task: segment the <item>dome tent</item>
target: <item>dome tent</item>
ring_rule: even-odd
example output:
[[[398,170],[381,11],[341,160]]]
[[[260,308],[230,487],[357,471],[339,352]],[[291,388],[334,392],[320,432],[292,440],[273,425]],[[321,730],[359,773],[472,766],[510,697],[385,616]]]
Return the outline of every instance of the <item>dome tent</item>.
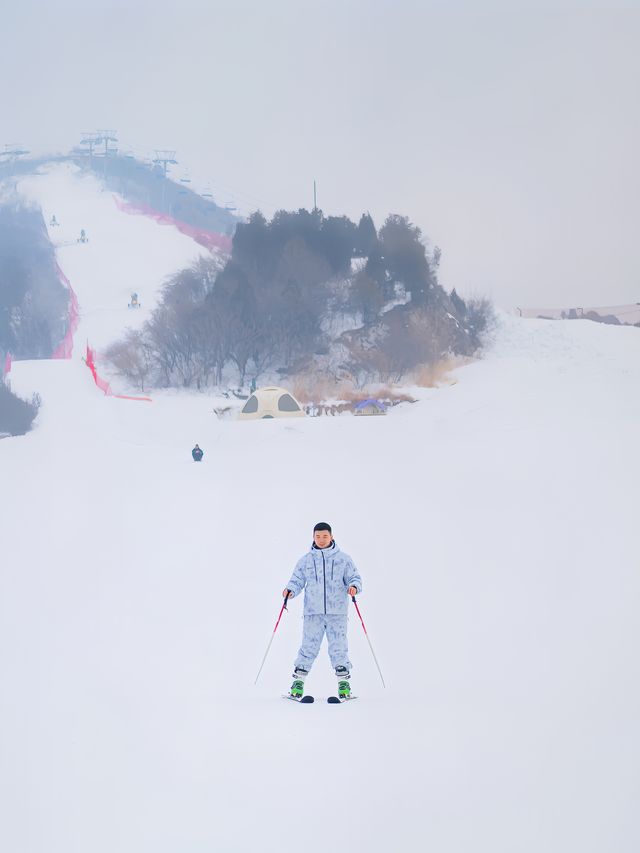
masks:
[[[386,408],[383,402],[376,399],[370,398],[360,402],[355,406],[354,413],[356,415],[364,416],[379,415],[386,415]]]
[[[306,416],[300,405],[286,389],[279,387],[262,387],[252,393],[239,414],[239,419],[255,419],[285,417],[298,417]]]

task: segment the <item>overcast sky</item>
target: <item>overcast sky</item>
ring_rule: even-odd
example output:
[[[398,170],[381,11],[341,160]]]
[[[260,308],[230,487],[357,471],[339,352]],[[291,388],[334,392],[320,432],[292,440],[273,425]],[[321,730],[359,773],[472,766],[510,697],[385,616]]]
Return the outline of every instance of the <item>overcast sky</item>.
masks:
[[[243,210],[311,207],[316,178],[319,205],[326,213],[356,216],[368,209],[379,227],[389,212],[406,213],[442,251],[441,283],[464,294],[488,295],[502,306],[612,305],[640,301],[638,250],[640,227],[640,0],[527,2],[404,0],[180,0],[108,0],[104,3],[23,0],[3,4],[0,19],[0,145],[17,142],[34,151],[70,149],[87,130],[114,128],[121,148],[144,154],[163,147],[177,150],[176,178],[188,170],[194,182],[211,184],[219,202],[236,201]]]

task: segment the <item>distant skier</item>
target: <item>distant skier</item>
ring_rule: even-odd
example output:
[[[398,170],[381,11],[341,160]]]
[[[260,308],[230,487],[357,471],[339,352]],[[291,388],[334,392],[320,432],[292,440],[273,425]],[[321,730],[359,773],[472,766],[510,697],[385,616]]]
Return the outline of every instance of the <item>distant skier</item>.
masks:
[[[86,233],[84,229],[81,229],[80,234],[80,236],[77,242],[84,243],[88,242],[88,237],[87,239]]]
[[[202,450],[197,443],[192,450],[192,457],[195,462],[200,462],[202,459],[204,454]]]
[[[52,215],[52,217],[50,221],[50,227],[54,227],[59,226],[59,222],[57,220],[55,215]]]
[[[131,300],[128,307],[135,308],[141,307],[140,306],[138,294],[137,292],[133,292],[131,295]]]
[[[284,597],[290,598],[305,590],[303,639],[301,646],[294,664],[293,681],[290,692],[291,697],[301,699],[304,691],[304,682],[318,654],[323,637],[326,632],[330,659],[338,680],[338,698],[347,699],[351,697],[350,682],[350,663],[348,655],[347,632],[347,619],[349,596],[360,594],[362,587],[362,580],[351,558],[340,550],[333,538],[331,526],[326,522],[315,524],[312,548],[298,562],[286,589],[282,591]]]

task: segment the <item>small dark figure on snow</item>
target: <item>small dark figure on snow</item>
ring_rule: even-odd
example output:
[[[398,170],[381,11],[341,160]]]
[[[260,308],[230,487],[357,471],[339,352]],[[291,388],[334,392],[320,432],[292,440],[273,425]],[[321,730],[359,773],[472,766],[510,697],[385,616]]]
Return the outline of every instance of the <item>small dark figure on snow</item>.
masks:
[[[52,215],[52,217],[50,221],[50,225],[51,227],[55,227],[59,225],[55,215]]]
[[[78,238],[78,242],[83,243],[89,242],[84,229],[81,229],[80,233],[80,237]]]
[[[192,457],[195,462],[200,462],[204,456],[203,451],[197,443],[192,450]]]

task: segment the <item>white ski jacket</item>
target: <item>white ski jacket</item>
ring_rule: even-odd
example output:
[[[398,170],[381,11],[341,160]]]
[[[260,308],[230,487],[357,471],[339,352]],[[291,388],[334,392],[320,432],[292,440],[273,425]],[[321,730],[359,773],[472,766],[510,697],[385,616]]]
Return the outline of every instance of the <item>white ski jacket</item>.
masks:
[[[346,615],[348,608],[348,588],[354,585],[360,594],[362,587],[362,580],[351,558],[333,542],[328,548],[320,549],[314,545],[298,562],[287,586],[295,596],[305,589],[304,615]]]

